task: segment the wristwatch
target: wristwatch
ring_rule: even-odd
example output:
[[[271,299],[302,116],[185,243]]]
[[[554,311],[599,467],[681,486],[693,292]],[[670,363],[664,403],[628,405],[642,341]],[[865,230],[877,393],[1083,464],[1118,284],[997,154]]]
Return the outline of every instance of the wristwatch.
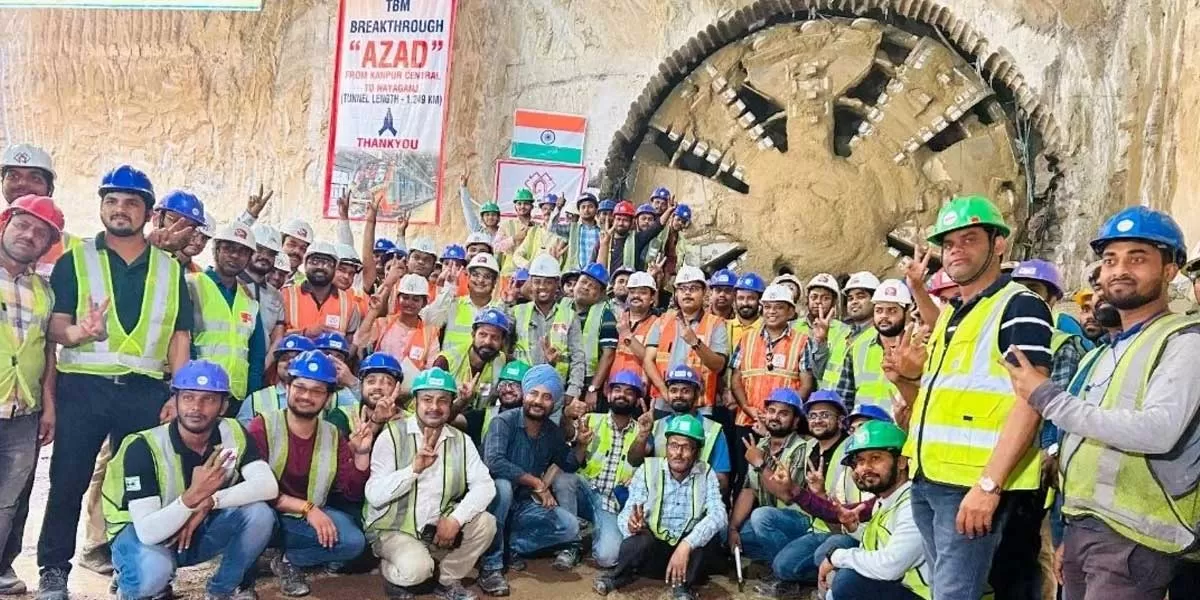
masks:
[[[1049,446],[1046,450],[1047,455],[1051,457],[1057,457],[1060,451],[1060,447],[1059,443],[1055,442]]]
[[[594,385],[589,385],[587,389],[587,392],[591,393],[595,393],[597,390],[597,386],[593,384]]]
[[[982,491],[989,494],[999,493],[999,487],[994,480],[987,476],[983,476],[978,480],[978,484]]]

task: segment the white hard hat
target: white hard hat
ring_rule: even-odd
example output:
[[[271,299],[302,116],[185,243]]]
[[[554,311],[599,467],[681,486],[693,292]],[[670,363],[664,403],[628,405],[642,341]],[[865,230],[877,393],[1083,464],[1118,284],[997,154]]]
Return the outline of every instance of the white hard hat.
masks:
[[[861,271],[851,275],[846,284],[845,290],[858,289],[873,291],[879,287],[880,281],[873,273],[866,271]]]
[[[281,252],[275,258],[274,268],[285,273],[290,273],[291,269],[290,258]]]
[[[472,232],[468,237],[463,247],[468,247],[475,244],[483,244],[491,248],[493,245],[491,236],[483,232]]]
[[[315,237],[314,232],[310,224],[302,219],[295,218],[288,221],[281,229],[282,234],[296,238],[303,242],[310,244],[314,243]]]
[[[684,265],[678,271],[674,280],[674,285],[679,285],[684,283],[699,282],[706,285],[707,281],[702,270],[697,267],[688,265]]]
[[[256,244],[277,253],[282,252],[282,247],[279,232],[269,225],[263,224],[258,224],[252,229]]]
[[[252,250],[256,250],[256,239],[252,231],[245,225],[237,222],[233,222],[219,229],[213,237],[213,241],[222,241],[236,243]]]
[[[208,238],[213,238],[216,232],[215,219],[209,215],[205,215],[205,221],[196,228],[203,235]]]
[[[778,276],[770,283],[773,284],[781,284],[786,282],[794,284],[797,288],[801,289],[805,288],[803,284],[795,275],[786,273]]]
[[[361,265],[361,261],[352,246],[347,244],[339,243],[335,245],[335,250],[337,253],[337,258],[339,262],[353,262]]]
[[[423,277],[414,273],[408,273],[400,279],[397,291],[402,294],[428,297],[428,281]]]
[[[653,276],[646,272],[640,271],[631,274],[629,277],[626,285],[627,289],[642,288],[649,288],[657,291],[657,286]]]
[[[470,261],[467,267],[468,272],[474,268],[481,268],[489,270],[498,275],[500,272],[500,268],[494,256],[490,253],[482,252],[473,257]]]
[[[39,168],[49,172],[52,178],[56,176],[53,165],[53,161],[49,154],[41,148],[30,144],[15,144],[6,148],[0,161],[0,167],[20,167]]]
[[[547,253],[542,253],[535,257],[531,262],[528,274],[532,277],[538,277],[559,278],[561,275],[561,268],[557,259]]]
[[[566,202],[563,209],[566,214],[571,215],[578,215],[579,213],[576,202]]]
[[[835,296],[840,294],[840,289],[836,280],[833,276],[827,273],[820,273],[816,275],[808,282],[807,289],[810,289],[814,287],[819,287],[831,290]]]
[[[772,283],[766,287],[760,300],[761,303],[772,302],[784,302],[789,304],[795,306],[796,301],[791,290],[782,284],[776,283]]]
[[[431,238],[423,236],[415,239],[409,247],[409,253],[416,252],[420,252],[432,255],[437,257],[434,241]]]
[[[913,304],[911,293],[905,283],[898,279],[889,279],[882,282],[875,291],[872,297],[872,301],[878,303],[894,303],[907,307]]]
[[[325,241],[318,241],[309,246],[305,254],[305,260],[314,255],[325,255],[336,261],[338,260],[338,256],[337,251],[333,244]]]

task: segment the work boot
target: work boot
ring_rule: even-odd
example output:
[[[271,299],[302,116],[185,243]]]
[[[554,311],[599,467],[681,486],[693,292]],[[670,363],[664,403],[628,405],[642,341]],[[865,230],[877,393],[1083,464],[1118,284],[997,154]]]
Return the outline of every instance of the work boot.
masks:
[[[672,600],[698,600],[696,596],[689,586],[685,585],[678,585],[672,587]]]
[[[448,585],[438,584],[433,592],[434,596],[442,600],[477,600],[478,597],[463,587],[459,581]]]
[[[611,570],[599,576],[593,581],[593,590],[600,595],[606,595],[623,587],[632,582],[632,577],[627,575],[619,577],[612,575]]]
[[[90,571],[103,575],[111,575],[114,570],[111,560],[111,551],[107,545],[100,545],[87,550],[77,559],[77,565]]]
[[[412,600],[415,598],[415,594],[406,587],[394,584],[384,579],[384,595],[391,600]]]
[[[515,553],[509,553],[507,557],[507,568],[513,571],[520,572],[526,570],[527,564],[524,558]]]
[[[573,545],[559,551],[556,556],[552,565],[555,570],[562,571],[569,571],[575,567],[580,561],[580,547]]]
[[[19,595],[27,592],[27,586],[17,575],[13,569],[10,567],[0,573],[0,595]]]
[[[772,577],[769,579],[765,579],[755,586],[754,591],[760,596],[777,600],[787,600],[800,598],[803,587],[800,582],[784,581]]]
[[[279,585],[281,593],[286,596],[293,597],[305,596],[309,594],[311,589],[306,576],[302,571],[284,559],[282,552],[271,561],[271,570],[279,579]]]
[[[209,592],[204,595],[205,600],[257,600],[257,595],[252,587],[238,587],[234,592],[227,594],[216,594]]]
[[[68,600],[69,596],[67,586],[68,572],[66,569],[54,568],[49,568],[40,574],[38,592],[36,596],[36,600]]]
[[[509,584],[500,570],[491,570],[487,571],[482,571],[477,583],[482,591],[489,596],[500,597],[510,595],[511,591]]]

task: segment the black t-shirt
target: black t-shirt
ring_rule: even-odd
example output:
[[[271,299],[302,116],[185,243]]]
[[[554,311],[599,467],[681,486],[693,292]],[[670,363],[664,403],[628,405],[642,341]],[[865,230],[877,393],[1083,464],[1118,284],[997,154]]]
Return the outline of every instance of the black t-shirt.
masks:
[[[1031,292],[1016,294],[1008,303],[1002,315],[998,343],[1000,354],[1005,355],[1010,346],[1018,346],[1035,367],[1051,368],[1052,360],[1050,345],[1053,332],[1053,319],[1050,309],[1042,299]],[[951,317],[946,332],[946,341],[950,340],[958,325],[982,299],[992,296],[1000,291],[1011,280],[1007,275],[1003,275],[994,283],[964,305],[958,298],[951,301],[956,311]]]
[[[126,449],[124,459],[124,498],[121,503],[123,509],[127,509],[129,501],[160,495],[156,468],[147,440],[139,435]],[[195,453],[183,443],[178,430],[178,421],[173,421],[170,426],[170,434],[172,445],[179,456],[183,473],[184,489],[190,486],[193,469],[204,464],[212,453],[214,446],[221,443],[221,437],[217,426],[213,429],[206,452],[202,455]],[[247,442],[245,449],[238,458],[237,470],[240,471],[244,466],[261,458],[257,448],[241,424],[231,420],[232,425],[241,428]]]

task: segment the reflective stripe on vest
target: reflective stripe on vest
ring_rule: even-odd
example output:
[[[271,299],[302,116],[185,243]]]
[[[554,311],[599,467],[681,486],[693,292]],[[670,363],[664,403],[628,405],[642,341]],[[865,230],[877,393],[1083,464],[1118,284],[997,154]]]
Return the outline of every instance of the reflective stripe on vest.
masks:
[[[185,475],[180,457],[176,452],[171,441],[170,430],[171,422],[127,436],[110,462],[102,484],[102,506],[106,527],[107,538],[111,540],[133,521],[124,498],[126,489],[125,468],[125,457],[128,447],[137,439],[145,440],[153,461],[161,506],[166,507],[180,497],[186,490]],[[235,448],[238,457],[244,456],[247,445],[245,432],[234,418],[219,419],[217,426],[223,449]],[[239,477],[238,466],[227,468],[222,488],[235,484]]]
[[[815,375],[820,384],[821,389],[835,389],[841,374],[844,363],[851,344],[855,340],[851,339],[853,330],[848,324],[839,320],[832,320],[826,337],[829,350],[829,356],[823,372]]]
[[[302,288],[302,283],[295,283],[291,286],[284,288],[283,293],[286,310],[285,315],[286,328],[290,330],[300,330],[305,329],[315,323],[301,323],[301,314],[300,297],[304,295]],[[346,334],[351,312],[355,305],[353,298],[347,293],[339,291],[331,286],[331,293],[335,294],[338,302],[338,313],[339,323],[337,329],[341,334]],[[327,325],[323,317],[324,313],[322,309],[316,306],[315,298],[312,303],[316,312],[316,317],[322,321],[318,324],[323,326]]]
[[[310,464],[307,485],[307,500],[319,507],[323,507],[336,480],[339,439],[339,433],[336,426],[322,419],[318,421]],[[287,411],[270,411],[261,415],[264,423],[268,447],[268,462],[277,480],[283,477],[289,454],[289,432],[286,419]]]
[[[873,515],[867,523],[863,533],[862,544],[863,549],[869,552],[876,552],[886,547],[891,535],[891,531],[896,528],[898,516],[902,513],[901,508],[909,506],[911,486],[902,491],[891,506]],[[922,558],[919,563],[906,571],[900,582],[913,593],[926,600],[930,600],[932,596],[930,588],[931,575],[927,562]]]
[[[642,362],[633,352],[622,337],[614,353],[614,360],[609,372],[611,377],[623,370],[630,370],[634,372],[642,379],[644,388],[648,388],[647,381]],[[632,327],[632,336],[644,345],[647,337],[658,318],[653,315],[649,315]]]
[[[577,473],[590,480],[596,478],[603,470],[609,458],[615,454],[619,454],[616,476],[616,485],[625,485],[631,480],[635,470],[626,458],[636,436],[636,425],[632,419],[622,435],[619,448],[614,444],[615,434],[610,414],[590,413],[585,416],[588,429],[595,433],[587,448],[587,461]]]
[[[913,420],[903,453],[911,459],[911,473],[921,473],[931,481],[970,488],[978,480],[999,440],[1000,433],[1015,402],[1015,397],[1008,372],[1000,363],[1003,359],[997,344],[1002,316],[1009,302],[1020,293],[1031,294],[1025,287],[1011,282],[992,295],[980,300],[958,325],[950,342],[946,342],[946,331],[955,309],[943,310],[931,335],[929,353],[918,396],[913,408]],[[1037,489],[1040,484],[1040,451],[1031,443],[1003,486],[1007,490]]]
[[[665,460],[658,458],[646,458],[642,468],[647,494],[645,521],[655,537],[673,546],[683,539],[706,514],[706,481],[710,469],[704,462],[698,463],[701,472],[689,474],[691,503],[689,518],[678,537],[663,528],[660,523],[666,483],[666,478],[671,476]]]
[[[589,377],[595,374],[598,366],[600,351],[599,346],[600,332],[604,311],[607,307],[607,302],[600,302],[589,307],[585,320],[581,324],[581,340],[585,357],[585,376]],[[577,314],[572,300],[566,299],[559,302],[566,304],[566,310],[573,314]]]
[[[425,320],[417,317],[417,326],[408,337],[408,345],[403,348],[395,348],[396,353],[388,352],[402,362],[406,360],[419,370],[424,370],[431,360],[429,349],[433,347],[438,328],[426,326]],[[388,351],[380,347],[393,327],[408,327],[400,322],[401,315],[397,313],[388,316],[376,342],[376,351]]]
[[[136,373],[162,380],[170,339],[173,333],[179,305],[181,266],[170,255],[154,247],[149,247],[148,269],[138,322],[132,332],[126,332],[121,324],[114,305],[107,312],[107,339],[62,349],[59,355],[57,369],[63,372],[110,376]],[[97,305],[114,299],[108,253],[97,250],[95,240],[87,239],[71,252],[78,286],[76,320],[85,319],[91,307],[89,301]]]
[[[742,342],[745,352],[741,359],[739,370],[745,391],[747,403],[760,411],[764,409],[766,398],[776,389],[785,387],[800,391],[803,372],[802,365],[804,348],[809,340],[807,336],[793,330],[785,330],[785,339],[777,341],[768,361],[765,325],[761,323],[746,332]],[[755,420],[739,407],[737,412],[735,424],[741,426],[752,426]]]
[[[554,367],[565,383],[569,379],[570,354],[567,343],[570,327],[575,316],[569,306],[561,302],[554,306],[549,331],[546,336],[550,344],[558,353],[559,357]],[[515,358],[533,366],[541,363],[534,361],[532,349],[534,344],[541,345],[541,340],[531,340],[532,315],[536,305],[532,302],[514,306],[514,316],[516,324],[516,337],[514,345]]]
[[[792,433],[786,439],[783,447],[776,457],[777,463],[788,469],[793,481],[800,481],[805,478],[806,464],[806,459],[809,449],[809,443],[798,434]],[[747,485],[754,493],[759,506],[772,506],[796,511],[807,514],[800,506],[775,497],[761,485],[761,468],[747,467]],[[770,437],[763,437],[757,444],[765,456],[770,455]]]
[[[443,475],[439,513],[444,516],[452,512],[467,492],[466,470],[466,437],[461,431],[446,425],[443,429],[448,435],[438,451],[436,460],[442,463]],[[370,503],[364,503],[364,513],[365,531],[370,539],[377,539],[380,533],[387,531],[397,531],[419,538],[419,532],[415,522],[417,509],[416,505],[420,477],[413,480],[410,490],[382,508],[376,508]],[[395,464],[397,471],[409,467],[417,451],[417,434],[409,432],[406,419],[389,422],[386,429],[390,442],[394,449]]]
[[[484,365],[478,376],[474,389],[474,398],[467,406],[467,410],[475,409],[480,410],[491,404],[498,389],[499,377],[507,360],[505,352],[499,352],[493,360]],[[464,345],[443,349],[439,356],[447,361],[447,370],[452,376],[457,385],[465,385],[476,379],[471,367],[469,357],[471,341]]]
[[[1176,554],[1191,550],[1197,541],[1196,526],[1200,516],[1200,489],[1194,488],[1181,497],[1172,497],[1157,480],[1146,455],[1122,450],[1068,433],[1063,442],[1063,466],[1064,514],[1074,516],[1090,515],[1100,519],[1123,537],[1160,552]],[[1200,319],[1180,314],[1170,314],[1156,319],[1135,336],[1120,356],[1109,380],[1100,404],[1101,411],[1126,411],[1134,420],[1143,408],[1147,388],[1168,341],[1179,331],[1200,327]]]
[[[36,411],[41,407],[42,391],[41,381],[46,361],[46,326],[51,312],[50,293],[45,282],[37,274],[27,274],[33,297],[32,305],[15,310],[29,309],[31,317],[22,340],[9,318],[0,319],[0,402],[8,402],[16,388],[18,397],[29,410]],[[20,294],[19,286],[14,282],[14,293]]]
[[[477,312],[489,307],[494,307],[495,303],[490,303],[482,307],[476,307],[468,295],[454,299],[452,304],[450,314],[444,329],[443,338],[443,344],[450,347],[465,344],[469,345],[472,340],[473,324]]]
[[[196,352],[196,358],[209,360],[223,366],[230,378],[231,392],[234,398],[243,399],[247,392],[249,366],[248,361],[249,342],[254,332],[258,311],[258,303],[251,299],[240,285],[235,285],[234,301],[231,307],[216,282],[206,272],[187,275],[187,280],[194,302],[195,325],[192,342]]]
[[[662,315],[659,342],[656,353],[655,360],[660,375],[664,378],[671,368],[679,365],[671,363],[671,357],[676,335],[676,324],[679,318],[677,311],[672,310]],[[717,373],[705,367],[694,349],[688,348],[686,356],[685,364],[695,370],[702,382],[701,397],[696,400],[695,408],[714,407],[717,388]],[[725,327],[724,321],[711,313],[703,312],[698,327],[694,327],[694,331],[699,340],[706,345],[710,344],[714,330],[718,327]],[[656,387],[651,389],[653,398],[661,397]]]
[[[708,464],[718,438],[722,431],[720,424],[706,416],[694,414],[692,415],[701,420],[705,436],[705,441],[697,459]],[[667,417],[655,420],[653,428],[654,449],[656,454],[666,455],[666,438],[665,434],[668,420],[674,417]]]
[[[254,417],[260,415],[266,412],[271,412],[283,410],[287,406],[286,401],[286,388],[278,385],[266,387],[252,393],[246,401],[250,402]]]
[[[850,352],[855,391],[855,405],[874,405],[882,407],[891,415],[893,397],[899,393],[897,388],[887,378],[883,370],[882,364],[884,353],[877,334],[872,330],[871,334],[859,336],[852,345]]]

